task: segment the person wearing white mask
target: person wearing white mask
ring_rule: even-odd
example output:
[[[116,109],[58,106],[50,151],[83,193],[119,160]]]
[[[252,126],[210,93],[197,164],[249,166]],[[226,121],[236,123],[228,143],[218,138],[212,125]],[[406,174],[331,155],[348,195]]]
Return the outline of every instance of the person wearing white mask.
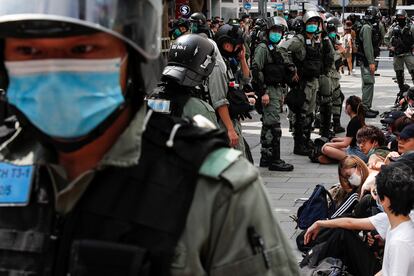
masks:
[[[340,218],[332,220],[319,220],[309,227],[304,237],[305,246],[317,237],[322,228],[334,228],[328,240],[321,250],[322,254],[318,255],[316,262],[330,256],[341,259],[348,269],[347,271],[353,275],[372,275],[381,276],[396,275],[400,276],[411,275],[414,270],[414,211],[414,181],[413,177],[414,171],[413,161],[405,160],[399,160],[383,168],[376,178],[378,201],[385,211],[368,218]],[[362,241],[355,230],[376,230],[385,241],[384,255],[382,265],[369,246]]]

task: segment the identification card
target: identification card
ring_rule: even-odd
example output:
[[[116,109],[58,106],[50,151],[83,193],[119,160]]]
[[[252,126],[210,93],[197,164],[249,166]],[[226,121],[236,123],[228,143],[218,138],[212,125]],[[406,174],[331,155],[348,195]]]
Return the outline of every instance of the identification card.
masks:
[[[148,99],[147,102],[148,106],[156,112],[163,113],[170,113],[170,102],[169,100],[155,99]]]
[[[34,171],[34,166],[30,165],[22,166],[15,165],[8,163],[0,163],[0,206],[25,206],[29,204],[30,197]]]

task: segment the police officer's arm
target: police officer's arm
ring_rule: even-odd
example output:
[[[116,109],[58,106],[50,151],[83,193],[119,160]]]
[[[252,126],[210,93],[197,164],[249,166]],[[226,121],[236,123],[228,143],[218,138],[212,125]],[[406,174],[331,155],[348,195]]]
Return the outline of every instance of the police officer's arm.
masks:
[[[335,50],[333,45],[328,37],[324,37],[322,41],[323,53],[323,61],[325,73],[326,74],[333,65],[335,60],[334,59],[334,54]]]
[[[264,77],[262,71],[264,67],[266,60],[266,53],[267,49],[266,49],[264,44],[259,44],[256,49],[255,51],[253,60],[252,65],[252,75],[254,80],[257,85],[259,90],[259,95],[261,95],[265,93],[266,87],[264,83]]]
[[[242,50],[239,54],[238,58],[240,62],[240,64],[242,75],[240,82],[241,86],[242,85],[249,83],[251,79],[249,66],[248,66],[246,58],[246,46],[242,45]]]
[[[365,24],[362,28],[360,36],[361,35],[362,37],[364,50],[364,54],[367,60],[368,60],[368,64],[373,64],[375,63],[374,52],[372,41],[372,32],[371,28],[366,25]]]
[[[228,108],[229,102],[227,99],[228,80],[226,80],[226,66],[220,55],[216,60],[216,64],[213,70],[208,79],[209,91],[213,107],[217,112],[221,120],[227,131],[227,133],[231,146],[237,145],[239,137],[235,131],[232,121],[230,117]]]
[[[210,260],[206,264],[208,270],[207,274],[219,276],[236,275],[240,276],[249,275],[259,275],[263,276],[278,275],[298,275],[298,268],[290,246],[279,224],[275,218],[263,185],[258,177],[258,172],[243,158],[235,163],[221,175],[232,187],[223,188],[222,199],[217,201],[217,208],[211,221],[211,240],[205,251]],[[227,199],[224,198],[227,193]]]

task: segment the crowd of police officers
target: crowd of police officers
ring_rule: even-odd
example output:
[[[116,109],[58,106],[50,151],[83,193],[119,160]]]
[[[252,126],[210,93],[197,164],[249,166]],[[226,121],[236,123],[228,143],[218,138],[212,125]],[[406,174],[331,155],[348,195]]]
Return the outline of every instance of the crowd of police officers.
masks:
[[[284,102],[289,108],[290,129],[294,139],[294,154],[309,156],[314,146],[310,138],[311,131],[318,126],[320,136],[328,139],[346,130],[341,126],[340,119],[344,97],[340,87],[340,70],[343,65],[343,57],[344,47],[338,29],[342,24],[341,20],[319,6],[305,12],[302,16],[295,16],[287,10],[280,16],[250,20],[246,14],[239,20],[231,19],[224,26],[222,21],[208,22],[203,15],[202,25],[211,25],[216,32],[205,32],[210,38],[214,38],[222,55],[227,62],[226,68],[231,69],[232,74],[241,75],[241,66],[246,59],[251,71],[250,87],[247,69],[243,69],[244,83],[239,85],[239,79],[235,79],[238,87],[254,91],[257,111],[262,115],[261,150],[260,167],[267,167],[271,170],[292,171],[294,166],[285,162],[280,157],[280,141],[281,133],[279,113]],[[374,118],[380,113],[371,107],[374,94],[375,74],[378,64],[376,60],[380,53],[380,46],[386,44],[394,58],[394,67],[401,94],[406,91],[404,76],[404,63],[413,78],[414,76],[412,48],[413,42],[413,26],[405,10],[398,10],[395,15],[395,21],[386,32],[379,7],[371,6],[367,8],[364,18],[359,18],[352,14],[347,18],[352,24],[352,30],[355,34],[355,57],[361,69],[362,97],[366,118]],[[227,39],[234,49],[243,49],[246,58],[240,56],[236,59],[230,56],[222,47],[222,41]],[[194,19],[192,15],[188,23],[188,29],[193,30]],[[233,123],[245,118],[247,114],[240,116],[236,114],[237,119]],[[217,92],[211,89],[207,94],[213,95]],[[245,149],[245,156],[250,155]],[[232,108],[231,101],[228,108]],[[241,135],[240,130],[236,134]]]
[[[248,16],[225,23],[220,20],[208,21],[202,13],[193,13],[189,19],[178,19],[171,31],[172,41],[166,66],[160,64],[160,35],[163,4],[161,0],[125,1],[121,3],[117,0],[49,1],[0,0],[0,29],[2,60],[0,71],[2,102],[14,119],[6,135],[0,131],[3,142],[0,148],[0,275],[299,275],[296,259],[274,215],[248,146],[242,136],[241,123],[255,107],[262,117],[260,166],[279,171],[292,171],[294,167],[281,159],[281,124],[279,114],[284,103],[288,104],[295,154],[308,155],[313,147],[310,135],[317,117],[321,136],[328,138],[342,130],[339,121],[343,97],[340,88],[341,45],[338,32],[341,21],[323,10],[315,9],[293,18],[287,10],[282,17],[259,18],[253,23]],[[362,72],[364,104],[367,116],[376,116],[376,111],[371,109],[376,58],[379,54],[379,9],[370,6],[363,20],[354,20]],[[403,84],[403,62],[413,77],[414,65],[406,34],[413,34],[406,13],[399,11],[389,34],[390,48],[394,53],[398,84]]]

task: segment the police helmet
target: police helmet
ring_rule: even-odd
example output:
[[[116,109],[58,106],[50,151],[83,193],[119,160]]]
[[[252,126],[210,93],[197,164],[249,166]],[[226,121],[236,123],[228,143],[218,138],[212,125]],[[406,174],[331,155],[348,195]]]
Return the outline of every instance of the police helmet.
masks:
[[[368,20],[377,20],[381,17],[381,13],[378,7],[374,6],[369,6],[365,12],[365,19]]]
[[[267,18],[266,22],[267,24],[267,30],[270,30],[275,27],[280,27],[282,30],[284,32],[288,30],[288,25],[286,21],[283,17],[277,16],[273,16],[275,17],[271,17]]]
[[[398,19],[398,17],[402,17],[406,18],[407,16],[407,12],[405,10],[401,9],[400,9],[396,11],[395,15]]]
[[[255,22],[255,28],[262,30],[265,30],[267,27],[266,19],[262,18],[258,18]]]
[[[203,26],[207,24],[207,20],[203,13],[199,13],[201,12],[196,12],[191,15],[189,21],[190,19],[190,23],[195,24],[201,26]]]
[[[168,62],[162,74],[162,79],[171,79],[180,85],[192,87],[199,85],[209,76],[213,69],[215,64],[215,46],[207,39],[195,34],[188,34],[180,37],[171,44],[169,53]]]
[[[306,25],[311,19],[316,19],[320,22],[323,22],[323,20],[320,14],[316,11],[307,11],[303,17],[303,21]]]
[[[70,0],[51,1],[47,0],[28,1],[24,0],[2,0],[0,7],[0,36],[5,37],[32,38],[39,37],[56,37],[85,34],[102,31],[112,35],[124,41],[146,59],[158,58],[160,51],[162,0],[156,0],[130,1],[126,4],[116,0],[86,0],[81,2]]]
[[[188,31],[189,27],[189,22],[188,20],[184,18],[180,18],[180,20],[179,18],[175,24],[176,27],[185,27]]]
[[[243,36],[243,32],[242,30],[239,26],[226,24],[221,27],[215,35],[215,40],[219,49],[222,49],[223,44],[227,42],[232,44],[234,46],[245,43],[244,42]]]
[[[329,32],[333,32],[333,31],[337,32],[338,28],[338,27],[342,26],[342,24],[339,18],[335,17],[331,17],[327,19],[327,31]]]
[[[240,21],[237,19],[229,19],[227,23],[228,24],[234,26],[232,25],[238,26],[240,25]]]
[[[305,25],[301,16],[297,16],[293,21],[291,26],[291,30],[295,32],[297,34],[303,33],[305,29]]]

